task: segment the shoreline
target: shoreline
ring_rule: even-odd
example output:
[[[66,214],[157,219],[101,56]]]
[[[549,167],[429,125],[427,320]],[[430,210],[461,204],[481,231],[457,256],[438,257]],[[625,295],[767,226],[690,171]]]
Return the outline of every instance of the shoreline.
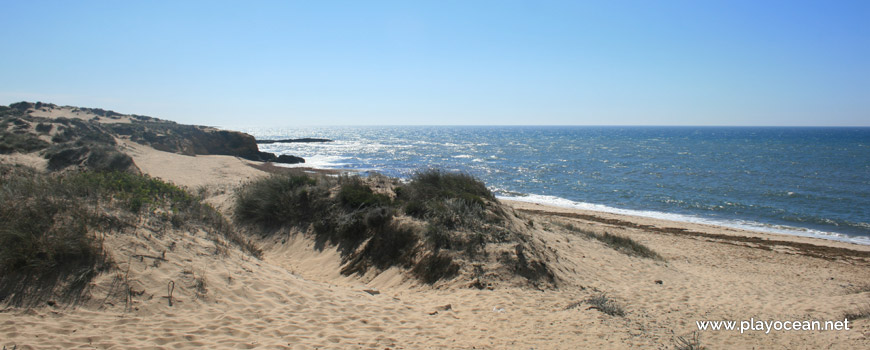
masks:
[[[179,187],[210,211],[173,210],[169,204],[132,214],[122,207],[92,207],[101,216],[130,224],[117,229],[96,227],[92,230],[112,266],[92,277],[79,297],[71,301],[60,288],[32,307],[4,305],[0,317],[0,347],[35,348],[117,347],[164,348],[240,348],[503,349],[632,348],[657,349],[681,347],[680,339],[693,339],[698,348],[863,348],[870,330],[870,245],[752,231],[713,225],[590,210],[512,200],[499,197],[492,215],[504,216],[503,224],[445,231],[457,246],[425,251],[432,240],[420,240],[419,257],[452,256],[458,274],[429,284],[421,281],[411,265],[372,265],[367,273],[343,274],[354,254],[372,247],[352,250],[319,238],[311,225],[276,229],[237,224],[235,212],[242,186],[278,173],[302,174],[317,173],[327,178],[357,172],[362,176],[382,176],[376,170],[322,169],[316,164],[290,166],[219,154],[189,154],[136,142],[122,135],[113,135],[116,151],[130,157],[142,175]],[[732,332],[701,329],[696,322],[758,320],[848,320],[852,330],[831,332]],[[395,216],[396,229],[376,242],[394,241],[402,235],[423,238],[436,237],[412,217]],[[48,159],[35,152],[0,155],[0,163],[26,164],[49,173]],[[393,181],[374,177],[367,188],[374,194],[392,191]],[[356,220],[344,211],[333,211],[334,222]],[[231,233],[249,241],[233,245]],[[89,117],[88,123],[115,119]],[[343,179],[330,179],[331,191]],[[38,123],[22,118],[34,131]],[[50,135],[30,133],[48,142]],[[336,224],[327,234],[342,233]]]
[[[788,226],[748,221],[744,224],[738,223],[730,225],[726,222],[717,222],[717,220],[683,214],[653,211],[646,211],[620,208],[599,204],[577,202],[564,198],[546,195],[519,194],[525,196],[549,197],[559,200],[570,202],[571,204],[562,205],[531,200],[524,200],[523,197],[496,195],[499,200],[509,202],[535,204],[556,209],[573,210],[598,214],[608,214],[624,217],[675,223],[677,225],[696,225],[702,227],[712,227],[737,232],[746,232],[777,238],[785,239],[791,237],[807,238],[807,242],[836,242],[863,247],[870,250],[870,237],[823,231],[804,227]],[[384,174],[379,170],[346,169],[339,166],[333,167],[325,167],[309,164],[276,165],[266,162],[262,167],[254,167],[268,172],[280,172],[284,169],[293,169],[328,174],[356,173],[360,174],[371,173]],[[580,208],[575,206],[583,204],[603,208],[597,209]],[[655,213],[666,217],[659,217],[652,215],[642,215],[643,212]],[[753,224],[771,226],[769,230]],[[680,220],[675,217],[685,218],[687,220]],[[738,218],[731,221],[740,221]],[[774,227],[784,227],[779,229]]]
[[[570,218],[629,231],[644,231],[670,235],[691,237],[723,243],[736,244],[768,250],[779,248],[793,250],[800,254],[828,259],[847,258],[870,259],[870,246],[856,243],[812,237],[757,231],[703,223],[696,223],[584,209],[563,207],[501,198],[500,200],[521,212],[537,215]]]
[[[562,205],[555,203],[525,199],[526,197],[517,197],[499,196],[499,200],[536,204],[550,207],[627,216],[647,219],[725,228],[742,231],[761,233],[776,236],[801,237],[866,246],[870,247],[870,237],[834,232],[829,232],[803,227],[768,224],[752,221],[743,221],[739,219],[723,220],[709,219],[688,214],[683,214],[655,211],[649,211],[618,208],[600,204],[576,202],[564,198],[542,195],[527,195],[533,197],[549,197],[559,200],[569,202]],[[589,206],[593,208],[584,208],[580,206]],[[729,221],[736,222],[730,225]]]

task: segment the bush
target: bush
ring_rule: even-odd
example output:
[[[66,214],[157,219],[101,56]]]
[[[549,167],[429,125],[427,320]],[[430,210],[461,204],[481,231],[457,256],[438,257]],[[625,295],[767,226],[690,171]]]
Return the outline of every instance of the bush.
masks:
[[[256,257],[260,251],[236,232],[221,214],[197,197],[174,185],[142,175],[119,172],[78,172],[43,174],[24,167],[0,166],[0,283],[0,301],[12,295],[14,304],[40,300],[60,286],[73,299],[87,286],[87,282],[99,271],[111,265],[96,232],[120,231],[138,224],[138,216],[149,210],[153,212],[160,211],[161,215],[149,214],[154,218],[170,222],[175,226],[196,226],[209,232],[217,243],[221,236]]]
[[[396,225],[391,225],[375,231],[363,250],[363,254],[377,267],[383,269],[396,265],[405,264],[410,262],[411,249],[415,246],[419,239],[413,230],[407,227],[403,227]]]
[[[66,285],[68,299],[76,299],[96,273],[106,267],[107,259],[100,240],[91,232],[106,220],[96,211],[90,210],[65,192],[55,192],[62,187],[55,179],[42,176],[33,171],[6,168],[3,173],[0,197],[0,277],[0,301],[11,297],[11,302],[15,304],[35,303],[45,298],[60,286]]]
[[[395,190],[395,201],[387,195],[375,192],[369,184],[377,180],[352,177],[312,177],[299,173],[281,174],[255,180],[237,189],[234,215],[237,222],[276,230],[285,227],[295,227],[304,231],[313,230],[318,248],[327,242],[337,245],[342,255],[344,265],[341,271],[345,275],[365,272],[371,267],[383,269],[393,266],[409,267],[417,278],[426,283],[433,283],[439,279],[453,277],[460,269],[453,259],[456,254],[464,254],[471,259],[476,259],[487,243],[498,237],[510,236],[505,227],[496,225],[503,222],[504,214],[497,206],[489,204],[496,199],[482,182],[467,174],[448,173],[438,170],[428,170],[415,174],[409,183]],[[394,219],[395,212],[400,211],[425,222],[408,223]],[[535,266],[535,271],[547,268]]]
[[[397,190],[397,196],[406,202],[406,213],[412,216],[420,218],[429,213],[429,203],[448,199],[461,201],[468,206],[485,207],[485,200],[494,201],[495,197],[486,187],[484,183],[467,173],[452,173],[437,169],[428,169],[414,174],[408,184]]]
[[[105,146],[95,146],[89,148],[90,152],[84,164],[88,169],[96,171],[103,171],[107,172],[116,171],[132,171],[137,172],[139,171],[132,158],[128,155],[117,150],[113,147]]]
[[[111,133],[103,129],[103,127],[95,123],[86,122],[78,119],[58,118],[57,122],[67,125],[69,127],[60,128],[58,133],[52,137],[52,142],[58,143],[77,142],[80,144],[90,143],[113,146],[117,145]]]
[[[286,226],[295,227],[305,230],[312,228],[318,240],[331,242],[341,248],[346,263],[345,274],[363,272],[370,266],[385,268],[392,265],[408,263],[409,253],[418,239],[411,231],[393,224],[392,202],[388,196],[374,193],[361,179],[344,177],[339,178],[313,177],[303,174],[279,174],[266,178],[254,180],[239,189],[236,194],[235,218],[238,222],[270,229],[276,229]],[[331,197],[331,190],[337,193]]]
[[[442,279],[446,278],[448,279],[453,277],[459,272],[459,265],[455,263],[451,257],[441,254],[433,254],[424,258],[412,268],[412,273],[421,281],[425,283],[432,284]]]
[[[21,102],[14,103],[9,105],[10,108],[18,111],[19,112],[24,112],[28,110],[30,108],[34,106],[34,105],[28,102],[23,101]]]
[[[61,170],[71,166],[80,166],[91,170],[100,171],[131,171],[138,172],[138,169],[130,156],[120,152],[111,146],[96,144],[76,144],[68,143],[55,145],[47,150],[44,156],[48,161],[48,166],[49,170]]]
[[[53,124],[45,123],[38,123],[35,127],[36,132],[47,134],[45,133],[50,133],[53,128]]]
[[[339,202],[347,209],[359,209],[374,206],[389,206],[391,201],[389,197],[383,194],[375,194],[370,187],[365,184],[358,178],[354,178],[348,183],[342,185],[338,193]]]
[[[622,307],[617,303],[602,293],[584,300],[584,302],[591,305],[590,307],[598,310],[608,315],[612,316],[616,316],[623,317],[625,313]]]
[[[41,150],[46,148],[50,145],[47,142],[40,139],[35,135],[28,133],[15,133],[4,130],[0,130],[0,154],[21,153],[29,153]]]
[[[328,210],[329,189],[318,186],[318,181],[306,175],[272,175],[274,176],[253,181],[240,188],[236,195],[235,218],[242,223],[273,229],[286,225],[293,226],[306,226],[316,220],[315,216]]]
[[[419,238],[412,229],[394,224],[392,224],[372,232],[370,239],[365,242],[363,247],[350,254],[346,258],[346,263],[340,273],[347,275],[366,272],[371,265],[383,270],[392,266],[407,266],[411,265],[414,252]]]
[[[486,225],[500,222],[502,218],[488,213],[486,202],[495,200],[494,196],[481,181],[466,173],[451,173],[436,169],[430,169],[413,174],[409,184],[397,189],[397,198],[407,215],[442,226],[449,230],[466,229],[479,231],[486,230]]]

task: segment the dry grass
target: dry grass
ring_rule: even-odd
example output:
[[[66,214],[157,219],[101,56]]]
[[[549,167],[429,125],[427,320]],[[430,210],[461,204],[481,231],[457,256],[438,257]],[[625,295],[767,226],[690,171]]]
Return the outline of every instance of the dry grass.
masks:
[[[623,317],[625,314],[624,310],[620,304],[613,300],[609,298],[606,294],[602,293],[591,297],[584,300],[584,303],[589,304],[591,308],[596,309],[601,312],[611,316],[616,316]]]
[[[237,232],[220,213],[197,197],[174,185],[145,176],[118,172],[90,172],[41,173],[23,166],[0,165],[0,299],[17,305],[34,305],[58,290],[71,302],[75,302],[85,291],[91,278],[113,265],[102,245],[102,235],[123,232],[138,225],[141,219],[158,221],[177,228],[202,229],[209,233],[216,244],[223,244],[224,239],[235,244],[253,255],[260,254],[255,246]]]
[[[855,311],[849,312],[844,315],[845,318],[851,321],[851,320],[866,319],[870,318],[870,304],[859,307]]]
[[[702,350],[706,348],[701,345],[700,338],[700,333],[696,331],[692,332],[691,336],[686,337],[682,336],[678,336],[674,338],[675,346],[675,350]]]
[[[645,245],[628,237],[611,234],[606,232],[602,234],[581,230],[569,224],[563,226],[570,231],[581,234],[586,237],[600,241],[609,247],[627,255],[636,256],[656,260],[665,260],[662,256]]]

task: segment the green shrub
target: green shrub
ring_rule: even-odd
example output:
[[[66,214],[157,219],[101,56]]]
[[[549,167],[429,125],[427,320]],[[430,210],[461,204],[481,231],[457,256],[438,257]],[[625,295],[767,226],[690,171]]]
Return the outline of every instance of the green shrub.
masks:
[[[393,266],[406,266],[411,265],[415,246],[419,239],[415,232],[410,228],[392,224],[372,232],[371,238],[364,242],[364,246],[345,257],[346,262],[341,271],[342,274],[348,275],[356,273],[364,273],[371,266],[383,269]]]
[[[120,201],[127,210],[134,213],[140,213],[146,206],[159,207],[167,207],[173,212],[188,210],[195,206],[203,205],[199,199],[180,187],[146,175],[141,175],[122,172],[97,172],[86,171],[57,176],[63,191],[68,191],[69,195],[88,198],[96,200],[109,198]]]
[[[361,212],[353,212],[351,213],[346,213],[335,217],[336,229],[339,236],[338,239],[350,241],[354,243],[361,241],[368,237],[369,233],[369,228],[365,221],[364,214]],[[319,231],[320,234],[328,235],[330,232]]]
[[[4,204],[0,212],[1,226],[0,233],[0,264],[4,273],[26,272],[36,274],[45,273],[62,266],[77,265],[94,265],[104,257],[99,243],[87,231],[99,217],[98,215],[80,207],[74,202],[64,198],[56,198],[43,193],[27,200],[18,201],[12,205],[14,200],[3,199]]]
[[[18,304],[41,300],[59,287],[73,299],[86,288],[88,281],[98,272],[111,264],[103,248],[100,233],[123,230],[138,225],[140,216],[166,221],[177,227],[200,227],[210,234],[217,244],[223,244],[221,238],[237,245],[252,255],[259,256],[259,250],[236,231],[224,217],[213,208],[179,187],[147,176],[120,172],[77,172],[44,174],[24,167],[0,166],[0,300],[12,296],[12,302]]]
[[[21,153],[29,153],[41,150],[46,148],[50,145],[33,134],[25,133],[21,134],[9,132],[0,129],[0,154]]]
[[[409,262],[411,250],[419,239],[413,230],[409,228],[396,225],[391,225],[376,231],[366,245],[363,251],[376,267],[380,268],[384,268]]]
[[[274,176],[253,181],[240,188],[236,194],[236,204],[234,214],[238,222],[273,229],[284,225],[295,226],[306,226],[316,220],[315,216],[327,212],[329,203],[329,189],[318,185],[318,181],[306,175],[272,175]]]
[[[428,169],[415,173],[412,177],[408,185],[403,187],[400,194],[404,198],[417,198],[425,200],[458,198],[474,204],[485,205],[484,200],[495,200],[494,196],[484,183],[467,173],[453,173],[438,169]]]
[[[53,128],[53,124],[45,123],[39,123],[34,127],[37,132],[45,134],[50,133]]]
[[[46,151],[44,156],[48,161],[48,166],[49,170],[60,170],[72,166],[82,166],[88,169],[98,171],[138,171],[132,159],[129,155],[120,152],[112,146],[90,143],[78,143],[73,143],[57,144],[51,147]]]
[[[285,227],[295,227],[304,231],[313,230],[318,248],[327,242],[337,245],[343,259],[342,274],[364,273],[371,267],[383,269],[393,266],[410,267],[414,276],[428,284],[443,278],[452,278],[460,268],[453,260],[457,254],[464,254],[470,259],[477,259],[487,243],[513,237],[504,226],[504,213],[494,204],[495,198],[482,182],[467,174],[446,172],[439,170],[427,170],[415,174],[409,183],[395,189],[395,200],[386,195],[373,191],[371,183],[378,180],[350,177],[313,177],[303,174],[283,174],[255,180],[239,188],[236,193],[235,222],[276,230]],[[394,220],[395,213],[402,211],[422,221],[407,225],[402,221]]]
[[[375,194],[372,189],[357,178],[355,178],[342,185],[338,193],[338,200],[346,209],[359,209],[374,206],[389,206],[391,201],[389,197],[383,194]]]
[[[392,219],[394,215],[393,210],[388,207],[374,207],[376,208],[371,208],[365,212],[365,226],[373,228],[380,228],[389,223]]]
[[[437,252],[443,249],[453,249],[455,244],[454,240],[449,231],[443,226],[429,223],[426,228],[425,233],[426,240],[432,245],[433,251]]]
[[[451,173],[436,169],[430,169],[415,173],[411,178],[411,181],[397,190],[397,198],[407,215],[439,225],[451,230],[460,229],[482,230],[488,224],[496,223],[503,219],[487,212],[487,201],[495,201],[494,195],[486,188],[485,184],[468,174],[464,173]]]
[[[6,168],[3,172],[0,195],[0,300],[8,300],[15,304],[35,303],[43,299],[58,287],[65,286],[67,298],[75,299],[87,285],[88,281],[106,266],[107,259],[100,240],[91,232],[108,221],[101,214],[82,205],[76,198],[54,190],[63,189],[55,179],[43,176],[33,171]]]
[[[484,226],[488,221],[486,210],[482,207],[458,198],[449,198],[436,201],[431,201],[426,204],[426,213],[424,217],[428,221],[442,225],[449,229],[469,228],[474,229],[478,229]]]
[[[451,278],[457,274],[459,270],[459,265],[455,263],[451,257],[443,254],[435,254],[424,257],[420,262],[416,264],[412,270],[412,273],[420,280],[425,283],[432,284],[442,279]]]
[[[13,103],[9,105],[10,108],[15,110],[19,112],[24,112],[28,109],[34,106],[30,103],[25,101],[20,101],[22,102]]]
[[[71,127],[60,128],[58,132],[52,138],[52,142],[57,143],[78,142],[81,144],[89,143],[114,146],[116,143],[112,134],[105,130],[99,124],[86,122],[78,119],[58,118],[56,121]]]

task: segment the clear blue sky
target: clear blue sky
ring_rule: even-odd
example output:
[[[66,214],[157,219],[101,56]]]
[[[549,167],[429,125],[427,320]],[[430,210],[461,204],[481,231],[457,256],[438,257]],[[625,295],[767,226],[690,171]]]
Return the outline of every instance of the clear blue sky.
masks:
[[[870,1],[471,1],[228,1],[51,1],[4,1],[0,33],[0,104],[24,100],[109,109],[196,124],[238,126],[448,124],[677,125],[870,125]]]

